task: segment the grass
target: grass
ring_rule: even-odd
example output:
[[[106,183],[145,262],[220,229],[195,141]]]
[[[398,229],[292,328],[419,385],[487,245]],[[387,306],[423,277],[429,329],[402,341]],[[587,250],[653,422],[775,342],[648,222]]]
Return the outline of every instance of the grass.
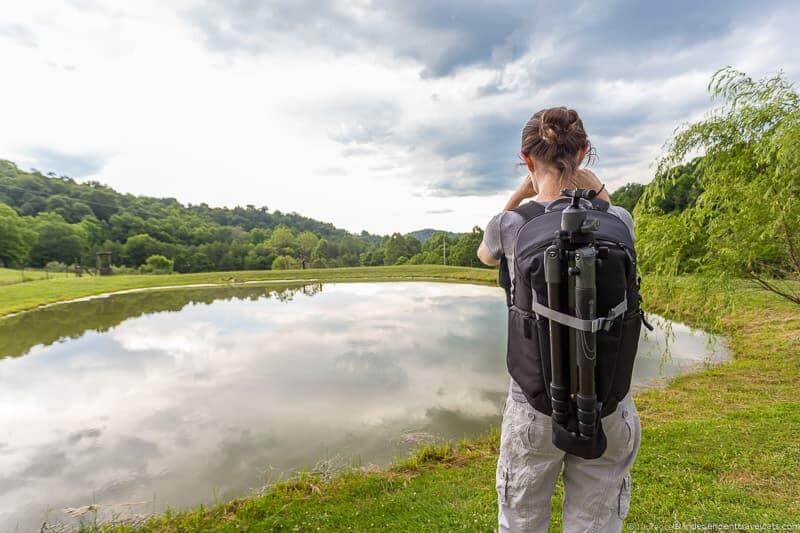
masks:
[[[626,526],[629,530],[672,528],[674,524],[800,524],[800,402],[796,394],[800,377],[800,313],[796,306],[741,282],[723,284],[696,278],[648,278],[644,285],[646,308],[667,317],[725,335],[734,357],[731,363],[674,379],[663,389],[642,391],[636,398],[643,424],[643,445],[633,471],[634,481],[633,501]],[[494,477],[498,438],[496,430],[481,438],[454,444],[427,445],[384,471],[347,471],[329,478],[309,473],[269,488],[260,494],[219,505],[161,515],[144,523],[143,531],[353,531],[494,530],[496,523]],[[448,279],[486,283],[495,279],[492,271],[426,266],[267,273],[209,274],[161,277],[135,276],[84,281],[40,281],[2,289],[0,312],[42,304],[42,294],[54,299],[143,285],[175,284],[176,279],[190,283],[223,282],[232,275],[238,280],[310,277],[322,280],[410,279]],[[560,531],[560,484],[553,501],[554,510],[551,530]],[[16,289],[16,299],[5,294]],[[122,532],[127,526],[113,526]]]
[[[10,285],[14,284],[48,278],[47,273],[42,270],[32,270],[28,269],[24,270],[0,268],[0,286]],[[51,274],[51,276],[58,276],[58,274]],[[66,276],[62,272],[61,276]]]
[[[441,280],[486,283],[494,283],[496,272],[488,269],[424,265],[410,266],[368,267],[271,271],[245,271],[163,275],[125,275],[100,277],[86,276],[79,278],[62,274],[46,279],[41,278],[33,282],[8,284],[0,289],[0,317],[10,314],[35,308],[42,305],[95,295],[125,290],[199,284],[228,284],[232,283],[305,279],[324,281],[425,280]],[[6,272],[15,274],[17,281],[20,277],[19,271],[0,269],[0,286]],[[8,274],[8,280],[14,279]]]

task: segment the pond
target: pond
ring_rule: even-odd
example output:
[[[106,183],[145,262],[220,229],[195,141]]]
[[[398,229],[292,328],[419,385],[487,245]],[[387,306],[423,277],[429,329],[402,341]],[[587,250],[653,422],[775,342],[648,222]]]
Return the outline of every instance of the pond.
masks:
[[[68,519],[62,509],[101,503],[101,515],[147,513],[222,501],[245,494],[304,469],[332,469],[349,466],[384,465],[424,441],[477,435],[498,422],[508,383],[505,362],[505,303],[498,288],[460,284],[415,282],[245,286],[234,288],[200,288],[132,293],[54,306],[0,321],[0,501],[0,530],[22,530]],[[660,319],[656,330],[642,335],[633,382],[640,387],[727,357],[724,347],[707,335]]]

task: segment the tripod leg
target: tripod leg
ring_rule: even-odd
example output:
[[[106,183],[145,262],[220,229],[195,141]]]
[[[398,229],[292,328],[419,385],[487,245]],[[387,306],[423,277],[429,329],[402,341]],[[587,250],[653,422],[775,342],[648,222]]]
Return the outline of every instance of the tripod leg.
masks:
[[[578,376],[578,392],[576,398],[578,409],[578,430],[580,436],[590,438],[594,435],[597,417],[597,401],[595,385],[596,334],[591,332],[576,331]],[[583,319],[596,319],[596,284],[595,280],[596,264],[596,251],[591,245],[576,250],[575,255],[576,274],[575,279],[575,297],[576,317]]]
[[[550,387],[553,421],[565,426],[568,422],[569,408],[569,386],[565,378],[565,367],[563,353],[563,326],[555,321],[550,319],[549,324],[551,380]],[[548,307],[558,311],[562,311],[562,263],[558,247],[552,244],[545,252],[544,260],[545,266],[545,278],[548,294]]]

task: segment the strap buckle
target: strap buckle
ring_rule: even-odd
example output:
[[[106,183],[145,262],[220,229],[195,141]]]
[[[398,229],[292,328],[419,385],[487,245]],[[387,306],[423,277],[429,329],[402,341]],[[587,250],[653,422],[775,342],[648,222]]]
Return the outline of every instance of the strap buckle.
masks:
[[[608,332],[611,328],[617,319],[623,315],[627,309],[627,295],[624,296],[622,301],[611,309],[606,317],[601,317],[590,320],[588,319],[582,319],[550,308],[542,304],[537,301],[535,291],[533,291],[532,298],[532,311],[538,315],[566,326],[581,331],[595,333],[601,330]]]

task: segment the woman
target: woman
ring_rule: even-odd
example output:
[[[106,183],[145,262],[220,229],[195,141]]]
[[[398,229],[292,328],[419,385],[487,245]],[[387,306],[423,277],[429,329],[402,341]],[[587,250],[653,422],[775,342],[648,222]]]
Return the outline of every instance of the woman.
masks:
[[[629,506],[631,485],[630,470],[640,446],[640,427],[638,414],[630,393],[619,403],[616,411],[601,419],[609,443],[605,452],[599,459],[589,460],[565,453],[552,444],[551,417],[531,407],[518,385],[512,379],[504,411],[496,483],[498,494],[500,531],[547,531],[550,518],[552,493],[562,467],[564,484],[563,527],[565,532],[605,532],[620,531]],[[579,166],[592,158],[592,149],[581,120],[574,110],[560,107],[539,111],[530,118],[522,132],[521,156],[529,172],[500,213],[490,220],[478,251],[479,260],[488,265],[497,265],[503,255],[512,266],[514,240],[525,219],[514,210],[528,197],[545,205],[561,197],[562,188],[591,188],[597,190],[601,199],[610,201],[605,188],[594,173]],[[619,217],[633,234],[633,218],[623,207],[609,206],[609,212]]]

